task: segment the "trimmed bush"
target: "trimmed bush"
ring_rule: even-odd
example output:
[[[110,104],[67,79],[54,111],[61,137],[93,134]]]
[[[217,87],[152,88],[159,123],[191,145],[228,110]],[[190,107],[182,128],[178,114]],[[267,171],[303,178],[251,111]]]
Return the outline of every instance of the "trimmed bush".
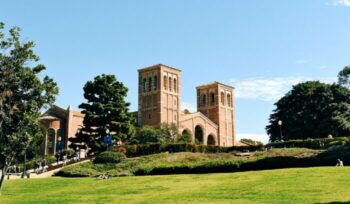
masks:
[[[208,145],[209,146],[203,145],[191,144],[181,143],[167,144],[153,143],[148,144],[134,145],[127,145],[115,148],[113,151],[119,152],[119,149],[122,148],[126,150],[126,155],[129,157],[134,157],[159,153],[164,152],[176,153],[177,152],[211,153],[218,153],[241,152],[252,152],[265,149],[263,145],[251,146],[242,146],[224,147]]]
[[[106,151],[101,153],[94,159],[94,163],[98,164],[113,163],[118,163],[125,159],[126,156],[123,153],[117,152]]]
[[[338,137],[334,138],[322,138],[316,139],[296,140],[291,140],[283,142],[276,142],[270,143],[266,145],[267,147],[282,148],[292,148],[296,147],[300,148],[319,149],[326,149],[332,146],[344,145],[348,145],[350,144],[349,139],[348,137]]]

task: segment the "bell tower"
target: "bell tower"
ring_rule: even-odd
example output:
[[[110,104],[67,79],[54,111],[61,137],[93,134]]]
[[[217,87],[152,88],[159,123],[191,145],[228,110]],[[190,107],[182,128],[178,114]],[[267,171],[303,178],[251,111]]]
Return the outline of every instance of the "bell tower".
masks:
[[[211,120],[218,125],[219,145],[222,146],[233,146],[235,142],[234,112],[234,87],[229,86],[218,82],[214,82],[209,84],[208,84],[197,87],[197,110],[206,116]]]
[[[180,109],[181,83],[181,70],[176,69],[162,64],[158,64],[153,66],[144,68],[138,70],[139,74],[139,78],[138,101],[138,125],[141,126],[146,125],[155,126],[159,126],[164,123],[169,124],[173,123],[177,125],[179,124]]]

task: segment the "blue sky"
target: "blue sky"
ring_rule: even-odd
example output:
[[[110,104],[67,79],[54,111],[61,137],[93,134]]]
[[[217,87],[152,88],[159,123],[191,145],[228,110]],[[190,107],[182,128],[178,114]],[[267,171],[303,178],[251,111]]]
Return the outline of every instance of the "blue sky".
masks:
[[[36,45],[35,51],[41,58],[40,62],[47,66],[46,74],[54,78],[61,88],[56,104],[63,107],[70,105],[76,108],[84,101],[82,88],[87,80],[91,80],[96,76],[103,73],[115,74],[129,89],[128,101],[132,103],[131,110],[137,110],[137,69],[155,64],[161,63],[182,69],[182,97],[183,107],[195,109],[196,100],[195,87],[204,83],[219,81],[236,87],[235,107],[236,111],[236,131],[239,137],[247,137],[267,141],[265,130],[269,115],[274,108],[273,104],[295,84],[306,80],[335,81],[338,71],[350,63],[350,0],[295,0],[291,1],[271,0],[222,0],[218,1],[198,0],[162,0],[136,1],[98,0],[50,1],[0,0],[1,9],[0,20],[6,24],[6,28],[17,26],[22,27],[22,39],[35,41]]]

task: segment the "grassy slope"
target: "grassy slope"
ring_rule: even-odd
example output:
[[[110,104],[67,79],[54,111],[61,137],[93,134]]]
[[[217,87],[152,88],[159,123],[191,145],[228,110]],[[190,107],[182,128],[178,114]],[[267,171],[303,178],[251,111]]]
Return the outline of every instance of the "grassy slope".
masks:
[[[232,162],[237,163],[250,162],[269,157],[276,157],[280,156],[287,157],[287,156],[294,157],[306,157],[317,154],[321,151],[302,148],[290,148],[286,149],[276,149],[266,152],[258,152],[253,156],[248,158],[246,157],[238,157],[228,153],[207,154],[201,153],[192,153],[188,152],[174,153],[165,153],[157,154],[126,159],[126,160],[118,164],[97,164],[95,165],[91,162],[86,163],[75,166],[67,167],[62,171],[74,174],[80,174],[80,173],[92,176],[96,176],[106,172],[107,171],[114,176],[119,175],[132,175],[138,169],[152,169],[156,167],[165,167],[188,166],[197,166],[212,162]]]
[[[350,168],[322,167],[324,168],[284,169],[280,170],[260,171],[220,174],[180,175],[159,176],[127,177],[113,178],[110,180],[98,180],[91,178],[59,178],[6,181],[3,196],[0,197],[0,204],[13,203],[124,203],[243,203],[319,203],[341,201],[341,202],[350,201]]]

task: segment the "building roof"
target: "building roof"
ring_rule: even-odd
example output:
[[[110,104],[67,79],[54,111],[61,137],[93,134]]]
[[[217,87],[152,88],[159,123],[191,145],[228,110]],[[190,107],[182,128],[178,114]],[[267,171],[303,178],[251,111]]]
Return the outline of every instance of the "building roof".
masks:
[[[142,71],[149,69],[157,68],[158,67],[162,67],[162,66],[167,68],[175,70],[181,72],[181,70],[173,67],[168,66],[168,65],[161,64],[158,64],[154,65],[146,67],[139,69],[138,70],[139,72]]]
[[[229,88],[235,89],[235,87],[225,84],[215,81],[210,83],[200,85],[195,88],[200,88],[212,85],[218,85],[225,86]]]

